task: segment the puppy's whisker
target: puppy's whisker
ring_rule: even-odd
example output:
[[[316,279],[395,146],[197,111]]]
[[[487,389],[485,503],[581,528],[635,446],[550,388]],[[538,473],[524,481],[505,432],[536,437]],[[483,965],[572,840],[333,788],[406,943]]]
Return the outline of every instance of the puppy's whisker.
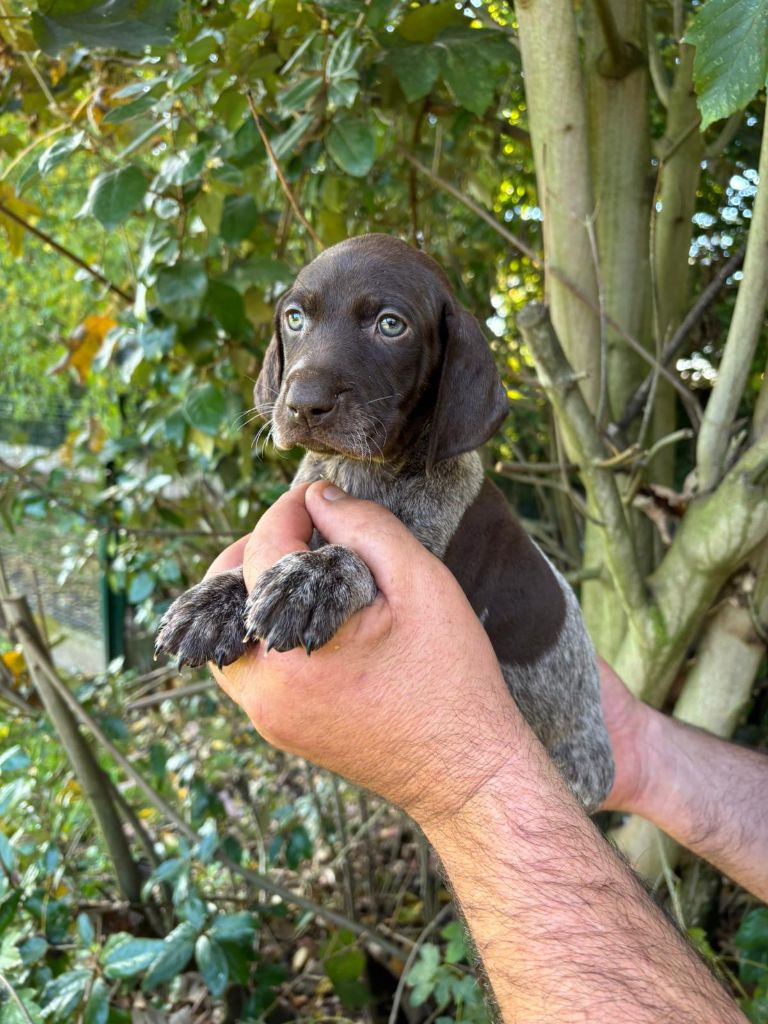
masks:
[[[394,394],[387,395],[370,400],[366,404],[368,405],[388,400],[394,398],[400,398],[402,393],[392,393]]]

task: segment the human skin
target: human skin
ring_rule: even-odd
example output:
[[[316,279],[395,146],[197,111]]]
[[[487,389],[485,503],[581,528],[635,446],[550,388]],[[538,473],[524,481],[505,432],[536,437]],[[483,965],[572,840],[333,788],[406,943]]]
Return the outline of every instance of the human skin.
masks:
[[[264,570],[290,551],[306,550],[314,525],[329,542],[349,545],[368,563],[380,592],[373,605],[354,616],[328,645],[314,653],[254,650],[215,675],[222,688],[243,707],[261,736],[282,749],[305,757],[401,805],[423,829],[440,857],[470,927],[504,1021],[564,1024],[594,1020],[697,1022],[701,1024],[745,1021],[742,1015],[579,808],[510,697],[486,634],[449,571],[382,507],[346,497],[323,483],[290,490],[262,518],[253,534],[229,548],[211,568],[214,572],[243,563],[249,589]],[[642,747],[631,737],[638,720],[617,679],[606,686],[608,724],[627,757],[609,799],[614,807],[635,799],[647,804],[652,785],[633,785]],[[643,735],[662,741],[650,719],[643,721]]]

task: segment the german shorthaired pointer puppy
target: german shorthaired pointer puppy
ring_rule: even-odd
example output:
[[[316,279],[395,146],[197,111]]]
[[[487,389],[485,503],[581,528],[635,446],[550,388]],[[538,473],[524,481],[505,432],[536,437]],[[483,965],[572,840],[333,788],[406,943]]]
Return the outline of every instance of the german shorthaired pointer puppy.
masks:
[[[457,303],[444,272],[432,259],[392,236],[373,234],[336,244],[309,263],[277,305],[274,331],[255,390],[255,406],[271,421],[273,441],[283,450],[299,444],[308,450],[293,483],[328,479],[355,497],[377,501],[394,513],[454,573],[489,635],[513,697],[585,809],[594,812],[613,785],[613,759],[602,715],[596,659],[571,588],[522,529],[501,493],[484,475],[476,449],[498,429],[508,410],[507,396],[478,322]],[[239,569],[211,577],[182,595],[163,616],[156,651],[178,655],[180,665],[229,664],[259,641],[282,651],[303,646],[308,653],[325,644],[352,614],[372,603],[378,589],[361,557],[341,545],[326,545],[316,534],[311,551],[287,555],[261,577],[249,596]]]

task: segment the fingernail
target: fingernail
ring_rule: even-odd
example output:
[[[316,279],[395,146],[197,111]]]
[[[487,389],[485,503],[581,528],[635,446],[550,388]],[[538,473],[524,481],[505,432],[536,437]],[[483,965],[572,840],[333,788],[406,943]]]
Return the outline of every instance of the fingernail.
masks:
[[[345,492],[332,484],[330,484],[322,490],[322,494],[323,498],[329,501],[335,501],[347,496]]]

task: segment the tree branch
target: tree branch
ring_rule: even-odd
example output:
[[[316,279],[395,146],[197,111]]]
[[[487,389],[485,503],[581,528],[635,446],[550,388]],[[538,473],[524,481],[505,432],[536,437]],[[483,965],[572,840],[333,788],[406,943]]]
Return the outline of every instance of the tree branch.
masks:
[[[599,435],[592,415],[579,389],[574,386],[576,377],[567,360],[553,329],[546,307],[538,303],[530,303],[518,313],[517,324],[535,362],[540,379],[556,412],[559,423],[581,472],[592,506],[602,518],[606,536],[606,555],[611,574],[628,619],[642,637],[646,634],[649,605],[624,507],[612,471],[599,465],[609,454]]]
[[[625,77],[644,62],[642,55],[636,47],[622,38],[619,32],[611,9],[609,0],[592,0],[606,45],[606,50],[598,61],[598,72],[605,77],[617,79]]]
[[[688,336],[701,319],[705,312],[716,298],[726,281],[740,266],[744,257],[744,249],[742,248],[720,266],[716,274],[699,296],[696,301],[663,349],[661,355],[660,364],[665,367],[669,365],[682,347]],[[649,374],[629,401],[621,418],[615,426],[616,431],[624,432],[641,411],[652,386],[653,374]]]
[[[283,191],[295,215],[320,250],[325,248],[321,240],[299,206],[295,196],[285,177],[269,140],[263,129],[253,98],[251,90],[247,88],[245,95],[255,124],[270,161]]]
[[[17,223],[23,228],[97,280],[128,304],[133,304],[135,296],[109,281],[102,273],[91,266],[81,258],[58,242],[49,235],[27,221],[0,201],[0,216],[7,217]]]
[[[543,260],[535,251],[496,219],[493,215],[445,179],[433,172],[403,147],[398,147],[399,154],[418,171],[439,188],[451,196],[491,227],[497,234],[529,259],[534,266],[544,270]],[[658,366],[655,356],[647,351],[644,345],[612,317],[606,313],[604,317],[605,325],[615,331],[630,347],[637,355],[652,367],[680,393],[684,403],[689,396],[689,392],[679,380],[663,366]],[[598,302],[591,300],[572,279],[557,267],[549,265],[546,269],[547,274],[556,279],[599,319],[600,311]]]
[[[746,246],[743,276],[739,289],[717,378],[705,410],[697,447],[697,475],[700,489],[707,490],[715,486],[723,471],[733,421],[738,409],[754,354],[763,326],[768,295],[768,113],[764,120],[759,166],[759,184]]]

